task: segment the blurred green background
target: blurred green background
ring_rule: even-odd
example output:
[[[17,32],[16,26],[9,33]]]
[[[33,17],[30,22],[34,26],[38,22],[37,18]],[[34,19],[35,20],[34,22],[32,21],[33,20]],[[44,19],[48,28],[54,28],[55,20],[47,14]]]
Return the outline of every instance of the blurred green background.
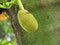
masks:
[[[25,8],[26,9],[34,15],[38,22],[39,26],[38,31],[37,31],[33,33],[28,33],[23,30],[24,34],[24,37],[22,37],[24,41],[23,40],[23,45],[60,45],[60,5],[59,0],[55,1],[57,0],[45,0],[47,1],[41,0],[22,0],[23,4]],[[4,21],[0,21],[0,45],[16,45],[17,44],[16,41],[15,34],[14,36],[13,30],[11,26],[10,21],[9,19],[8,19]]]

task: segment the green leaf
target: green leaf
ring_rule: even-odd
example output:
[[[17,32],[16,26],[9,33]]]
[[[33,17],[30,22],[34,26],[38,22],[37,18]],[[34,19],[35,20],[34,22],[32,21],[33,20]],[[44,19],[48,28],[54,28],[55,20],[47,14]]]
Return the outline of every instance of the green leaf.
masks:
[[[0,0],[0,3],[3,3],[7,1],[8,0]]]
[[[3,28],[3,27],[0,26],[0,37],[1,39],[5,37],[6,33]]]

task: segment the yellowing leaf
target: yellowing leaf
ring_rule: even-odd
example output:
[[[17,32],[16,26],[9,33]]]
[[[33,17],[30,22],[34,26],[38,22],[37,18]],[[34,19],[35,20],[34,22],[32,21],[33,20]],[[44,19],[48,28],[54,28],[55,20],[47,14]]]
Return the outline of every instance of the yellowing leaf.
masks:
[[[8,18],[9,16],[5,13],[7,12],[2,12],[2,14],[0,14],[0,21],[2,21]]]

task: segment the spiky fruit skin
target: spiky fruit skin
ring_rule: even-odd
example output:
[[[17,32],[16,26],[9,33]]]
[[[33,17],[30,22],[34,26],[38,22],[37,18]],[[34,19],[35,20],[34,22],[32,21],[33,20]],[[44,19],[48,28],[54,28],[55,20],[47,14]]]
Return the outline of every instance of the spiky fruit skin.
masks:
[[[27,32],[35,32],[38,28],[38,24],[34,16],[26,10],[20,10],[19,12],[18,10],[18,15],[17,16],[19,23],[23,29]]]

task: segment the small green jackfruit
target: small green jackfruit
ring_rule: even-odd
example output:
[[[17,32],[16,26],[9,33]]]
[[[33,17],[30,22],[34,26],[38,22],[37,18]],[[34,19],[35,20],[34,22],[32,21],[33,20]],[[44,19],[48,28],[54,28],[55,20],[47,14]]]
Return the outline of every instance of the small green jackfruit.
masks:
[[[19,12],[18,10],[18,15],[17,16],[19,23],[23,29],[27,32],[34,32],[38,29],[38,25],[37,21],[33,15],[29,12],[26,10],[20,10]]]

